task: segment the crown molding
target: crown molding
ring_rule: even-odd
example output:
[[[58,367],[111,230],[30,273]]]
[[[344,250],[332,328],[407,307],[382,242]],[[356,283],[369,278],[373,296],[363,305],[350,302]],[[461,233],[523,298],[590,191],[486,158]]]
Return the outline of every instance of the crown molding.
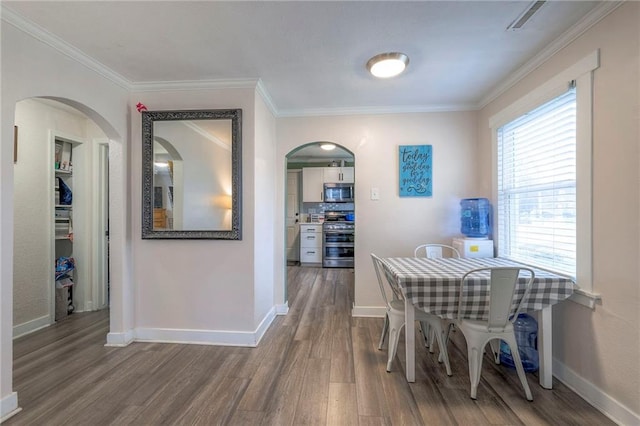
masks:
[[[3,4],[0,4],[0,19],[4,22],[11,25],[29,35],[55,49],[64,55],[81,64],[105,78],[127,90],[131,90],[131,82],[105,65],[87,55],[78,49],[57,36],[44,29],[36,24],[27,20]]]
[[[222,79],[220,80],[189,80],[167,81],[159,81],[137,82],[131,84],[131,91],[135,93],[140,92],[169,91],[194,90],[221,89],[241,89],[248,88],[255,89],[258,83],[258,79]]]
[[[273,100],[266,89],[261,79],[259,79],[257,84],[256,91],[261,97],[267,107],[275,118],[280,117],[278,109]]]
[[[475,109],[481,109],[497,98],[520,81],[562,49],[568,45],[625,2],[626,1],[604,1],[586,15],[576,24],[551,43],[502,82],[483,97]]]
[[[389,114],[431,113],[436,112],[454,112],[473,111],[479,109],[476,105],[466,104],[453,104],[449,105],[413,106],[391,106],[369,107],[345,107],[329,108],[307,109],[301,109],[279,110],[278,118],[285,117],[339,116],[348,115],[366,115]]]

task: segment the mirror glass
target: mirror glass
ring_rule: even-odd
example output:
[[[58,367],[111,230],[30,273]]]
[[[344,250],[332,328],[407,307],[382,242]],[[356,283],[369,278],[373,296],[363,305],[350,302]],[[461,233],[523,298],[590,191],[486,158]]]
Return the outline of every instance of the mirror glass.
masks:
[[[142,111],[143,167],[143,213],[142,238],[148,239],[187,238],[241,240],[240,218],[241,212],[241,109],[225,110],[175,111]]]

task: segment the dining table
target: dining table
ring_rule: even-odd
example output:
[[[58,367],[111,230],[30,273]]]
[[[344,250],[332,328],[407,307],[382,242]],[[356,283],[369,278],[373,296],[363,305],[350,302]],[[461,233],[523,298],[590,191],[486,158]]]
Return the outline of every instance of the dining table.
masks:
[[[415,322],[415,312],[414,307],[447,319],[458,319],[458,302],[460,287],[464,274],[472,269],[492,267],[527,267],[534,270],[535,276],[528,296],[522,301],[521,312],[537,312],[538,325],[539,382],[543,388],[552,389],[552,306],[570,297],[576,288],[572,278],[533,267],[504,258],[442,258],[434,259],[415,257],[392,257],[383,259],[384,266],[401,288],[405,299],[405,336],[406,378],[408,382],[415,382],[415,327],[408,327]],[[486,319],[488,315],[488,287],[487,280],[473,284],[479,286],[473,303],[465,306],[462,317],[472,319]],[[516,289],[516,296],[525,292],[524,285],[517,284]]]

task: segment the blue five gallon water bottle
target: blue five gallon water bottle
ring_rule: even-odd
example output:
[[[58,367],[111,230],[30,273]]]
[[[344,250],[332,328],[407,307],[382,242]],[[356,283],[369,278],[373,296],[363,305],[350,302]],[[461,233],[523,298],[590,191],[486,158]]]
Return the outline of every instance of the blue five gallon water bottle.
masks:
[[[514,330],[517,343],[524,370],[527,372],[534,372],[538,370],[539,366],[539,358],[537,348],[537,321],[531,316],[521,312],[514,323]],[[515,369],[515,366],[509,346],[503,341],[500,342],[500,362],[505,365]]]
[[[461,233],[466,236],[472,238],[485,238],[489,236],[491,231],[491,207],[488,199],[484,198],[467,198],[460,201],[461,209]]]

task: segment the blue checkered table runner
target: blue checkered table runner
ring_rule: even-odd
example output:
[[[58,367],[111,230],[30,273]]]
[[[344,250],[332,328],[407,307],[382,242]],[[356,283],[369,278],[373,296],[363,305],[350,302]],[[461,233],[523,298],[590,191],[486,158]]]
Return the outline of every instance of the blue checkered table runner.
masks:
[[[463,275],[468,271],[476,268],[526,266],[503,258],[450,258],[432,259],[412,257],[408,258],[383,258],[391,275],[403,289],[406,297],[417,307],[425,311],[451,320],[457,317],[459,289]],[[531,267],[536,274],[529,295],[523,302],[522,311],[531,311],[540,310],[568,298],[576,287],[573,281],[569,278]],[[469,280],[465,293],[462,316],[471,319],[488,319],[488,286],[489,274],[480,274]],[[520,299],[524,293],[524,285],[528,278],[528,274],[522,273],[516,291],[514,302]]]

